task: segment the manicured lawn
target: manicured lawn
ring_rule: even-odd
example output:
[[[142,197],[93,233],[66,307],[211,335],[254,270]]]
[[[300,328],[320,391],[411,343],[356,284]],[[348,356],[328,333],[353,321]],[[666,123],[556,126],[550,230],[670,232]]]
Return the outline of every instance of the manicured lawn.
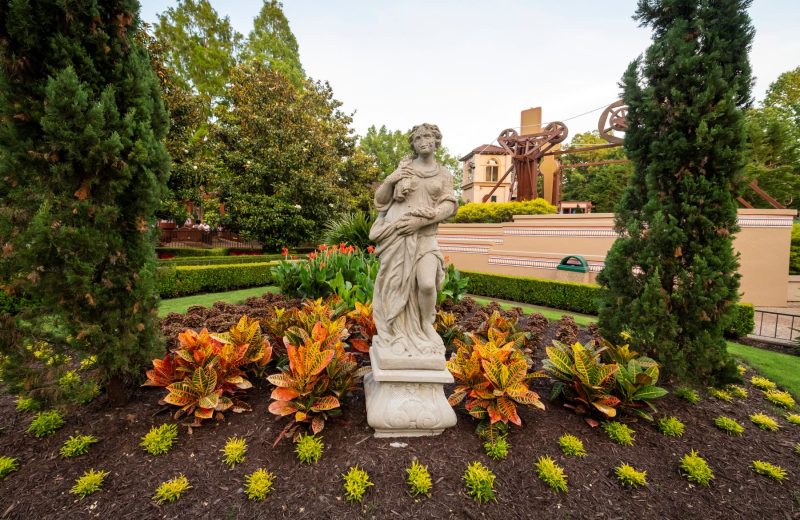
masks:
[[[585,327],[592,323],[597,322],[597,317],[545,307],[513,302],[502,300],[471,295],[473,299],[482,305],[485,305],[495,300],[505,311],[514,307],[519,307],[523,309],[526,314],[536,313],[540,313],[550,320],[558,320],[565,315],[573,317],[578,325]]]
[[[791,392],[796,398],[800,398],[800,357],[786,354],[779,353],[757,348],[728,341],[728,351],[735,357],[740,359],[766,377],[772,380],[785,389]]]
[[[272,286],[259,287],[226,292],[203,294],[177,298],[162,300],[159,307],[159,317],[163,317],[172,312],[181,313],[185,313],[190,306],[196,305],[209,306],[218,301],[235,304],[243,303],[248,297],[260,296],[266,293],[275,293],[279,292],[279,288]]]

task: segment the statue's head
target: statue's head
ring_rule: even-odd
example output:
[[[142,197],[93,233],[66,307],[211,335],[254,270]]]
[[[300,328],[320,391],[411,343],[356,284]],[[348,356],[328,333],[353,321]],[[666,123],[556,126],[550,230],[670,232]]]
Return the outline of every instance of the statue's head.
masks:
[[[413,127],[409,135],[408,140],[411,147],[414,152],[414,157],[416,157],[417,153],[414,147],[414,139],[417,134],[427,131],[434,135],[435,141],[435,145],[437,149],[441,146],[442,140],[442,135],[437,125],[425,123]]]

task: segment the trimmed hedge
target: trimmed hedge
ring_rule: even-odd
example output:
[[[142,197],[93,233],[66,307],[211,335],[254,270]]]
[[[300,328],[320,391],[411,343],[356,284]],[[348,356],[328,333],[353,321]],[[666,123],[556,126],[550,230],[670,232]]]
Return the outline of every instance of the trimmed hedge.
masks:
[[[514,215],[523,215],[552,214],[556,213],[557,208],[541,198],[527,201],[497,203],[499,202],[476,203],[468,203],[458,208],[458,212],[453,219],[453,223],[491,223],[512,222]]]
[[[161,253],[174,255],[176,257],[212,257],[225,256],[229,254],[229,248],[191,248],[169,247],[157,247],[156,252],[157,254]]]
[[[468,292],[472,294],[503,299],[593,315],[598,315],[598,303],[601,287],[596,285],[536,278],[507,276],[467,271],[461,273],[469,278]],[[741,337],[751,333],[754,327],[754,305],[747,303],[737,303],[731,321],[726,328],[726,336],[731,337]]]
[[[160,266],[157,271],[157,280],[160,294],[162,298],[169,298],[207,292],[218,292],[236,289],[269,285],[272,281],[271,269],[278,262],[262,262],[258,263],[233,264],[200,266]]]
[[[159,260],[159,265],[185,266],[212,265],[228,265],[269,262],[283,259],[282,254],[269,254],[267,255],[256,255],[226,256],[222,257],[218,256],[183,257],[179,257],[172,259],[167,259]]]

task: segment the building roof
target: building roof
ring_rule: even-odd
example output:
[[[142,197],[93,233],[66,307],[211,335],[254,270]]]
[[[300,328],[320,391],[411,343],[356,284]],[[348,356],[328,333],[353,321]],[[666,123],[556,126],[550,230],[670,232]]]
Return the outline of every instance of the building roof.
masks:
[[[485,144],[479,146],[475,148],[469,153],[463,157],[458,160],[463,161],[469,160],[472,156],[477,154],[492,155],[506,155],[505,150],[501,147],[489,144]]]

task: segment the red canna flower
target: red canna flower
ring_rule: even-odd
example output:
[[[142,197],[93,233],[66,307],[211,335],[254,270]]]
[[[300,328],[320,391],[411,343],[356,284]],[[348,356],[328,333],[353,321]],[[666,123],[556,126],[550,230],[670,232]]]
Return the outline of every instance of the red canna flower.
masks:
[[[317,256],[317,252],[315,251],[308,254],[308,259],[310,260],[314,260]]]
[[[320,268],[323,269],[325,268],[325,263],[323,262],[320,263]]]
[[[287,257],[289,253],[288,248],[284,246],[281,251],[282,256]]]
[[[370,244],[367,248],[367,252],[370,254],[374,253],[375,247],[371,245]]]
[[[318,248],[320,251],[324,251],[328,249],[328,246],[326,244],[322,244],[318,246]]]

